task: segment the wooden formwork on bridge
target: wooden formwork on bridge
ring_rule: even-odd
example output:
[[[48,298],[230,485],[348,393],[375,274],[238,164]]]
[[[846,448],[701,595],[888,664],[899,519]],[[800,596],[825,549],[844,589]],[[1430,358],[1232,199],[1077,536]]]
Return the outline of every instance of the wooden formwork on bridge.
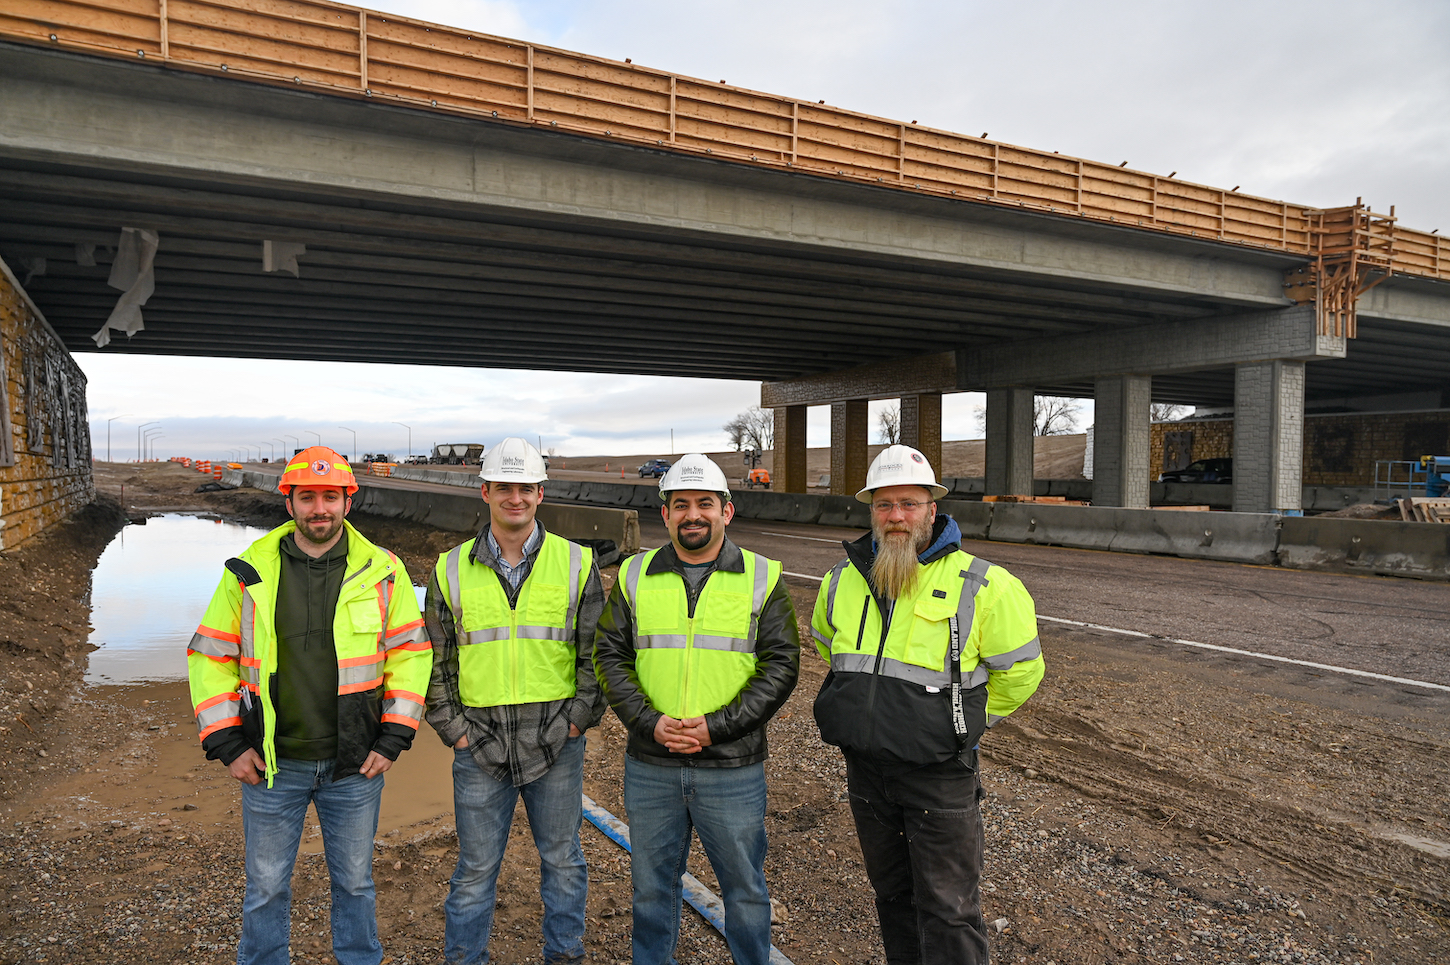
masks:
[[[936,129],[609,60],[319,0],[10,0],[0,12],[0,38],[116,57],[157,61],[165,66],[578,134],[978,202],[1006,205],[1302,255],[1310,264],[1285,280],[1292,298],[1317,301],[1323,332],[1353,337],[1353,306],[1356,295],[1393,272],[1439,279],[1450,277],[1450,247],[1437,234],[1395,227],[1393,216],[1376,215],[1360,204],[1327,211]]]

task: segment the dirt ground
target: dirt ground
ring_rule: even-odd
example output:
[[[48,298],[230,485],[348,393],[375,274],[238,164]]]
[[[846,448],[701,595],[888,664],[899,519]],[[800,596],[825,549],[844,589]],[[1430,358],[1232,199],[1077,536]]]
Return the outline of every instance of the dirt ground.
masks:
[[[993,930],[993,961],[1062,965],[1177,962],[1430,963],[1450,962],[1450,799],[1446,782],[1450,699],[1402,686],[1321,678],[1248,659],[1188,651],[1167,642],[1126,650],[1110,637],[1043,624],[1048,676],[1035,698],[984,740],[985,912]],[[84,687],[90,567],[125,515],[188,507],[262,525],[282,518],[279,497],[248,491],[193,494],[198,475],[167,464],[100,467],[96,471],[102,499],[77,520],[0,559],[0,647],[11,662],[0,682],[0,962],[224,963],[234,959],[243,881],[238,790],[198,748],[184,685]],[[855,843],[839,754],[817,738],[809,705],[825,673],[821,660],[807,654],[799,689],[771,726],[768,880],[781,909],[774,942],[793,963],[881,963],[871,895]],[[456,856],[445,751],[428,728],[389,774],[375,867],[385,960],[399,965],[441,960],[443,900]],[[629,961],[629,859],[587,823],[582,833],[591,876],[587,941],[591,962]],[[503,870],[492,952],[497,963],[537,962],[540,944],[537,866],[521,809]],[[295,881],[292,957],[298,962],[329,962],[327,873],[314,827],[305,837]],[[623,730],[611,714],[589,740],[585,792],[621,818]],[[402,555],[417,580],[438,552],[464,538],[393,520],[357,517],[359,528]],[[687,910],[678,959],[683,964],[729,962],[723,941]],[[808,614],[814,589],[792,580],[798,613]],[[709,885],[714,881],[696,848],[691,870]]]

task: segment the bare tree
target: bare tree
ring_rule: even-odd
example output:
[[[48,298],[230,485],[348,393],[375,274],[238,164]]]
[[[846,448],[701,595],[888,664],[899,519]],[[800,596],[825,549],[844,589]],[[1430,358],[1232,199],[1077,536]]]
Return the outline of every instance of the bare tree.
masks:
[[[727,422],[722,427],[726,432],[732,447],[738,451],[745,448],[763,449],[773,449],[774,437],[774,410],[765,410],[758,406],[752,406]]]
[[[1150,403],[1150,422],[1175,422],[1185,417],[1187,413],[1187,407],[1182,405],[1163,403]]]
[[[1033,434],[1039,436],[1069,434],[1077,430],[1077,417],[1081,410],[1080,402],[1076,399],[1068,397],[1055,397],[1035,396],[1033,405],[1034,421]]]
[[[1081,405],[1078,399],[1067,397],[1055,397],[1035,396],[1033,402],[1033,434],[1037,436],[1071,434],[1077,430],[1077,418],[1081,411]],[[986,407],[979,405],[974,408],[974,415],[978,430],[985,435],[987,419]]]
[[[880,433],[882,442],[888,445],[893,445],[900,442],[900,404],[896,403],[887,407],[878,413],[878,429]]]

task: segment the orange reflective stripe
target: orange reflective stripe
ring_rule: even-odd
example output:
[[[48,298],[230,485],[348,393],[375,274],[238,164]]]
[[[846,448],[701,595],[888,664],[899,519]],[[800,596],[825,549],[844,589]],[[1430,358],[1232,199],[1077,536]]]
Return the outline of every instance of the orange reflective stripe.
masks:
[[[383,714],[381,718],[382,722],[391,722],[406,725],[416,730],[419,725],[418,720],[404,715],[390,714]]]
[[[378,677],[371,680],[363,682],[343,685],[339,686],[338,691],[339,695],[349,694],[368,691],[376,688],[381,685],[383,677]]]
[[[251,668],[260,668],[261,662],[259,658],[243,656],[240,660],[241,666]]]
[[[221,729],[236,726],[241,726],[243,720],[239,717],[234,717],[221,720],[207,727],[200,732],[199,736],[199,740],[203,741],[211,734]]]
[[[420,704],[424,704],[424,698],[418,694],[403,690],[387,690],[383,695],[385,699],[404,699],[413,701]]]
[[[241,639],[239,634],[232,634],[200,624],[195,632],[202,636],[230,643],[239,644]]]
[[[212,654],[204,653],[200,651],[193,650],[189,648],[187,653],[197,653],[219,663],[231,663],[236,660],[236,656],[221,656]]]
[[[395,645],[394,647],[390,648],[390,652],[399,650],[412,651],[427,651],[432,649],[431,640],[425,639],[424,640]]]
[[[420,617],[419,619],[387,631],[385,636],[392,637],[424,625],[424,620]]]
[[[362,656],[342,659],[338,660],[338,667],[352,667],[365,665],[371,663],[380,662],[385,658],[382,653],[375,653]]]
[[[234,701],[239,702],[240,698],[236,692],[232,691],[215,696],[204,701],[195,707],[195,712],[199,715],[204,711],[220,703],[227,701]]]

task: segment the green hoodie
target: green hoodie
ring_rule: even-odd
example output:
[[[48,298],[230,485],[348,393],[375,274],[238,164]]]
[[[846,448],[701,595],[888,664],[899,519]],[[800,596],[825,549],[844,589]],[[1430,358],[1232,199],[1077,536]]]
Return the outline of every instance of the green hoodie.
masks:
[[[281,563],[275,614],[278,649],[278,670],[274,677],[276,717],[275,739],[278,757],[309,761],[332,760],[337,756],[338,734],[337,657],[333,632],[334,615],[345,571],[348,542],[345,529],[336,545],[315,560],[301,550],[291,532],[280,539]]]

